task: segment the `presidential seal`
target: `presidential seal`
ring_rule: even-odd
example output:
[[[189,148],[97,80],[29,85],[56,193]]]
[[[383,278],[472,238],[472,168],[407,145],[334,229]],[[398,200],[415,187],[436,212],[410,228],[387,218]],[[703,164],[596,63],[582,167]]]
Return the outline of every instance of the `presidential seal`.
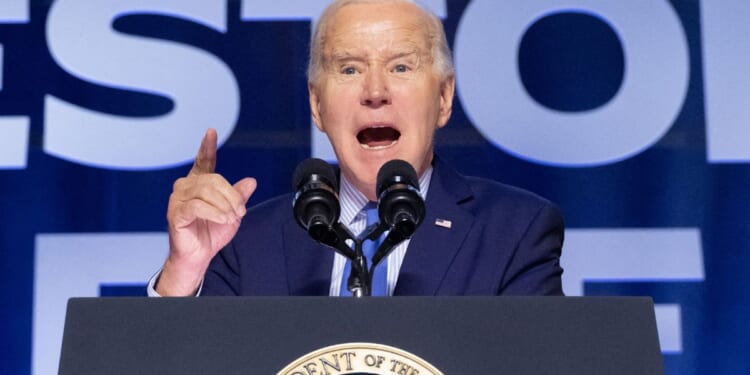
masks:
[[[366,343],[346,343],[323,348],[307,354],[296,360],[280,371],[277,375],[343,375],[347,374],[398,375],[442,375],[442,373],[433,366],[418,356],[397,348],[380,344]]]

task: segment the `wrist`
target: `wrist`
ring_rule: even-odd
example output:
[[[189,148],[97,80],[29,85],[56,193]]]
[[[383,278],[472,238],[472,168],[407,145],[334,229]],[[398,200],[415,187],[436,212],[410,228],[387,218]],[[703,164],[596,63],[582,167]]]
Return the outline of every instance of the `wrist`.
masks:
[[[170,257],[166,261],[161,273],[156,280],[154,288],[159,295],[164,296],[195,296],[202,281],[207,267],[203,266],[190,265],[188,262],[182,262],[176,261]]]

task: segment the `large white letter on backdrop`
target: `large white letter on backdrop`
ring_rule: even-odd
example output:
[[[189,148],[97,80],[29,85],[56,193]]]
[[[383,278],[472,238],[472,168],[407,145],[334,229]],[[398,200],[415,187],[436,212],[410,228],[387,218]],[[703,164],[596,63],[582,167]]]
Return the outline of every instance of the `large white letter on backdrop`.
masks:
[[[705,278],[701,233],[698,228],[576,228],[565,230],[565,249],[560,261],[565,271],[562,278],[564,293],[569,296],[583,296],[585,282],[702,282]],[[681,308],[679,304],[655,303],[655,313],[661,349],[665,353],[679,354],[683,351]]]
[[[689,68],[687,41],[679,19],[668,1],[639,0],[627,1],[612,0],[542,1],[509,2],[490,0],[475,0],[468,4],[458,28],[454,44],[459,96],[466,113],[480,132],[490,141],[510,153],[533,162],[563,166],[589,166],[615,162],[634,155],[648,148],[665,134],[679,113],[687,91]],[[620,38],[625,54],[625,74],[619,91],[607,104],[592,110],[572,113],[552,110],[535,102],[524,89],[517,68],[517,51],[524,32],[540,18],[562,12],[579,12],[599,17],[610,25]]]
[[[220,145],[228,138],[235,127],[240,107],[239,89],[235,77],[227,65],[215,56],[197,48],[169,41],[124,34],[114,30],[111,23],[120,16],[137,14],[156,14],[187,19],[204,25],[221,32],[226,32],[227,1],[185,0],[181,1],[135,0],[120,2],[112,1],[58,0],[52,4],[48,17],[46,35],[52,57],[63,69],[82,80],[109,87],[167,96],[174,102],[174,109],[166,115],[148,118],[119,116],[98,112],[69,103],[49,94],[45,99],[45,127],[44,148],[46,152],[70,161],[114,169],[144,169],[168,167],[191,160],[207,127],[217,128]]]

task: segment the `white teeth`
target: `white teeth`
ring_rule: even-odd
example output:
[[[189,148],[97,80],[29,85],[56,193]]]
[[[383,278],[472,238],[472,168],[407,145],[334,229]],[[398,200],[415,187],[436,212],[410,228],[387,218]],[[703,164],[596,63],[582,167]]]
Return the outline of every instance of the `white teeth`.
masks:
[[[370,146],[366,144],[360,144],[364,149],[371,150],[380,150],[392,147],[394,145],[399,141],[395,140],[388,144],[386,145]]]

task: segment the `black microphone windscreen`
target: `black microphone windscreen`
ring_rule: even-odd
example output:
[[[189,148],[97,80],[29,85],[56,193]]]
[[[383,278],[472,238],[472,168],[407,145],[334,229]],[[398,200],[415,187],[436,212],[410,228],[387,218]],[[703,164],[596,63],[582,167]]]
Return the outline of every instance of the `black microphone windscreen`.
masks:
[[[378,197],[393,181],[394,177],[398,177],[402,180],[400,182],[408,184],[415,188],[419,188],[418,180],[416,172],[412,166],[408,162],[398,159],[394,159],[384,164],[380,169],[377,176],[377,193]]]
[[[337,192],[338,186],[336,175],[333,168],[326,162],[320,159],[314,158],[309,158],[299,163],[293,174],[293,190],[298,190],[309,176],[316,175]]]

